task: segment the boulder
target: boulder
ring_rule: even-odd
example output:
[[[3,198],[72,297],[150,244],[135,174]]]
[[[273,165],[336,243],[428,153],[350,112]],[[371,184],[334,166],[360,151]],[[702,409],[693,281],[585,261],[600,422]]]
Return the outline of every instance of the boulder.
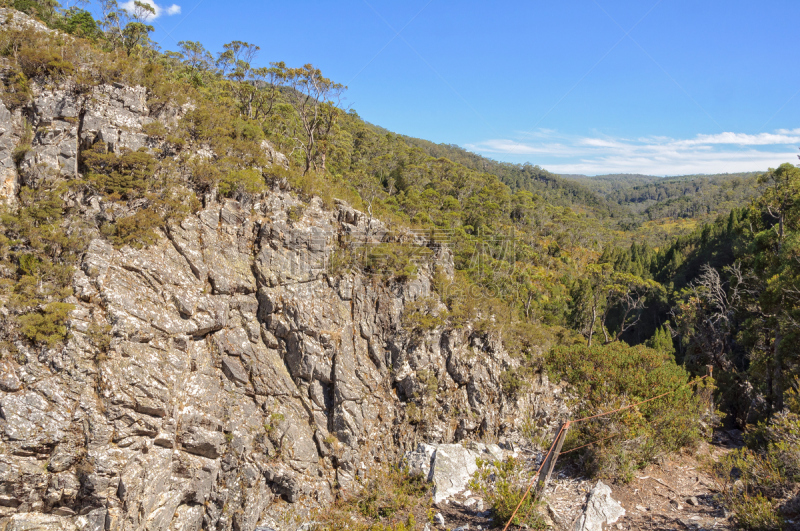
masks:
[[[405,453],[404,463],[408,468],[410,473],[424,476],[434,484],[434,503],[439,503],[457,494],[464,492],[473,476],[478,469],[476,462],[480,459],[494,461],[503,460],[504,454],[498,445],[489,445],[478,443],[472,443],[466,446],[459,444],[441,444],[431,445],[420,442],[415,451]]]
[[[601,531],[608,525],[616,523],[626,512],[619,502],[611,498],[612,490],[600,480],[596,485],[591,491],[585,508],[583,512],[576,521],[573,527],[573,531]]]

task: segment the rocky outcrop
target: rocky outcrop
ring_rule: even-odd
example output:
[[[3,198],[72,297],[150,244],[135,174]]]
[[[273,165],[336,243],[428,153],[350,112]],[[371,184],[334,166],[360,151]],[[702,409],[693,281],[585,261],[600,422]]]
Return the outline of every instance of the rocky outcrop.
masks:
[[[148,115],[145,89],[141,87],[127,87],[120,85],[101,85],[93,88],[87,93],[78,93],[69,86],[55,90],[34,85],[34,98],[27,119],[33,133],[31,145],[19,163],[19,168],[24,184],[32,185],[47,172],[74,178],[78,176],[78,149],[88,149],[97,142],[104,142],[110,151],[118,153],[125,149],[133,151],[146,146],[147,135],[142,132],[143,126],[153,120]]]
[[[287,169],[289,168],[289,163],[288,158],[284,154],[279,152],[275,148],[268,140],[263,140],[261,146],[267,156],[267,160],[270,164]]]
[[[448,443],[487,436],[506,438],[516,433],[521,412],[537,415],[536,403],[550,392],[544,379],[528,397],[512,403],[498,392],[500,372],[515,364],[500,345],[468,331],[434,330],[420,336],[403,330],[400,319],[407,304],[431,296],[431,263],[420,264],[418,278],[403,283],[361,274],[329,275],[327,265],[341,235],[365,229],[366,217],[342,203],[336,212],[324,211],[318,199],[305,206],[285,192],[273,192],[247,210],[234,200],[215,205],[170,227],[158,244],[142,250],[115,249],[99,238],[92,242],[74,279],[75,306],[70,323],[72,337],[65,349],[32,352],[19,345],[27,363],[4,360],[0,377],[4,468],[0,468],[0,495],[6,497],[0,512],[9,515],[38,512],[69,520],[57,525],[69,527],[89,509],[104,511],[105,529],[178,528],[251,529],[274,508],[275,497],[306,504],[329,503],[335,484],[350,490],[375,467],[395,462],[420,440]],[[476,455],[458,445],[441,444],[431,468],[439,497],[466,483]],[[438,248],[433,258],[451,268],[449,251]],[[287,211],[304,208],[302,218],[290,224]],[[409,407],[425,414],[411,418]],[[372,233],[387,233],[378,223]]]
[[[19,142],[19,137],[14,131],[19,128],[15,126],[15,121],[11,113],[0,100],[0,205],[5,204],[13,204],[16,200],[16,196],[18,189],[18,176],[14,156],[14,151]]]
[[[49,28],[44,24],[14,9],[4,8],[0,7],[0,23],[3,27],[16,30],[28,30],[40,33],[55,33]]]
[[[0,529],[162,530],[231,529],[250,531],[287,506],[308,507],[330,503],[337,487],[352,492],[377,468],[396,463],[421,441],[438,445],[432,473],[446,493],[462,483],[479,447],[464,451],[457,443],[489,438],[506,443],[518,437],[524,418],[545,426],[557,420],[559,408],[545,376],[540,374],[528,392],[513,398],[500,393],[500,374],[519,365],[497,338],[469,328],[407,331],[402,318],[419,301],[434,309],[441,306],[431,284],[435,267],[452,276],[452,257],[447,248],[384,226],[343,202],[327,211],[318,198],[307,204],[278,188],[244,202],[206,200],[205,209],[165,228],[156,244],[144,249],[114,248],[97,233],[74,274],[68,344],[57,348],[36,348],[21,342],[0,356]],[[47,173],[66,179],[80,178],[80,152],[101,140],[113,151],[153,147],[143,128],[151,120],[144,89],[105,84],[80,94],[68,86],[46,87],[34,84],[32,105],[13,114],[0,105],[0,199],[12,203],[20,183],[33,186]],[[426,251],[414,278],[404,280],[332,266],[342,245],[371,245],[398,240]],[[71,191],[65,199],[89,221],[96,220],[105,207],[97,196]],[[28,122],[31,144],[20,157],[12,157]],[[271,164],[285,167],[287,160],[270,145],[263,146]]]

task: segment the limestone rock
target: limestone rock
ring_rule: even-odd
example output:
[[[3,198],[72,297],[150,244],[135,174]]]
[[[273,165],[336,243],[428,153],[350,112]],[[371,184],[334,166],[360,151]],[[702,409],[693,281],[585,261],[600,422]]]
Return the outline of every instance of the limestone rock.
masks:
[[[13,159],[13,154],[19,140],[19,135],[16,134],[14,121],[11,113],[1,101],[0,104],[0,204],[12,204],[16,202],[16,195],[19,187],[16,165]]]
[[[8,359],[0,359],[0,391],[7,392],[14,392],[19,390],[22,388],[22,384],[17,375],[17,371],[16,364]]]
[[[282,153],[278,152],[270,142],[266,140],[262,141],[261,146],[265,153],[270,164],[279,166],[285,169],[289,169],[289,162],[287,157]]]
[[[591,491],[585,508],[583,512],[576,521],[573,527],[574,531],[601,531],[608,525],[616,523],[621,517],[625,515],[625,510],[620,503],[615,500],[611,497],[612,492],[610,488],[599,480],[596,485]]]
[[[503,460],[505,456],[503,451],[498,445],[489,445],[473,442],[466,446],[458,444],[438,444],[432,445],[421,443],[417,446],[416,450],[406,453],[403,460],[410,473],[422,475],[434,484],[434,503],[439,503],[457,494],[464,492],[477,469],[476,460],[481,459],[491,461],[498,461]]]

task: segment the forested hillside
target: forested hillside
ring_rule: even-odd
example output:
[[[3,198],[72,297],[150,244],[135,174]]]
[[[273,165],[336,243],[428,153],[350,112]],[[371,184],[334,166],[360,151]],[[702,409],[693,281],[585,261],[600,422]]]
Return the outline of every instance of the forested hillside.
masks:
[[[296,201],[285,214],[289,227],[309,211],[333,211],[343,201],[358,212],[367,233],[340,234],[326,275],[343,283],[356,272],[397,293],[420,276],[423,261],[445,248],[452,252],[455,271],[435,270],[431,296],[402,308],[402,327],[419,342],[433,331],[466,331],[476,349],[498,340],[515,360],[503,368],[500,394],[520,397],[544,372],[572,387],[574,409],[587,417],[681,389],[672,399],[632,409],[602,425],[588,422],[571,432],[565,449],[576,450],[578,467],[591,476],[629,481],[639,469],[673,452],[695,448],[717,425],[745,429],[749,447],[714,466],[725,492],[725,503],[744,528],[778,528],[795,516],[800,467],[800,170],[790,162],[762,173],[659,179],[645,176],[561,177],[536,166],[495,162],[454,146],[434,144],[383,130],[340,106],[345,88],[310,64],[291,66],[264,54],[257,45],[234,40],[214,54],[198,42],[182,41],[176,49],[164,52],[150,39],[149,6],[138,2],[133,13],[108,0],[89,11],[44,0],[2,0],[1,4],[39,18],[52,32],[7,25],[0,30],[2,102],[9,115],[24,121],[35,114],[34,101],[48,87],[83,97],[102,87],[143,87],[148,107],[160,116],[143,125],[141,147],[117,149],[122,133],[81,146],[74,170],[63,169],[70,154],[51,155],[62,167],[48,170],[33,147],[74,128],[77,138],[86,126],[82,113],[35,129],[28,121],[20,138],[2,137],[11,169],[22,176],[5,198],[0,225],[0,285],[4,294],[0,346],[3,356],[25,365],[20,344],[35,351],[56,350],[70,338],[70,312],[75,310],[74,276],[93,238],[102,238],[110,249],[149,249],[188,217],[224,200],[236,200],[246,214],[278,191],[289,192]],[[396,392],[414,406],[411,423],[421,427],[429,416],[456,414],[435,405],[438,381],[433,375],[426,386]],[[84,331],[100,345],[108,342],[109,328],[99,324]],[[340,442],[320,436],[312,444],[335,456]],[[386,237],[376,245],[357,245],[368,241],[378,220]],[[422,250],[400,236],[412,230],[427,242]],[[334,345],[338,331],[326,331],[319,344]],[[368,516],[381,524],[384,514],[376,509]],[[278,285],[264,273],[265,290]],[[77,215],[92,204],[92,218]],[[530,430],[530,441],[547,435]],[[716,398],[710,408],[702,391]],[[394,507],[392,526],[403,512]],[[507,485],[509,497],[521,494]],[[688,381],[701,391],[688,392]]]
[[[634,213],[643,215],[649,220],[664,218],[703,218],[724,214],[746,203],[759,192],[758,173],[743,173],[738,174],[704,175],[693,175],[669,178],[626,175],[610,175],[576,179],[604,197],[609,201],[629,209]]]

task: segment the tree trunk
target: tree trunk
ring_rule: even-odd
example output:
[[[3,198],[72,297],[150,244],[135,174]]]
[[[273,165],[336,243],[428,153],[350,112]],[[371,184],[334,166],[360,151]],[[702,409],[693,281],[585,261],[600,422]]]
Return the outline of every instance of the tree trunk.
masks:
[[[530,319],[529,314],[530,308],[532,301],[533,295],[532,291],[528,291],[528,294],[527,299],[525,305],[525,310],[526,320]]]
[[[775,333],[775,337],[773,345],[773,366],[774,374],[772,378],[772,391],[774,396],[772,400],[773,412],[780,412],[783,408],[783,401],[782,370],[782,362],[779,350],[782,337],[779,326],[776,326]]]

